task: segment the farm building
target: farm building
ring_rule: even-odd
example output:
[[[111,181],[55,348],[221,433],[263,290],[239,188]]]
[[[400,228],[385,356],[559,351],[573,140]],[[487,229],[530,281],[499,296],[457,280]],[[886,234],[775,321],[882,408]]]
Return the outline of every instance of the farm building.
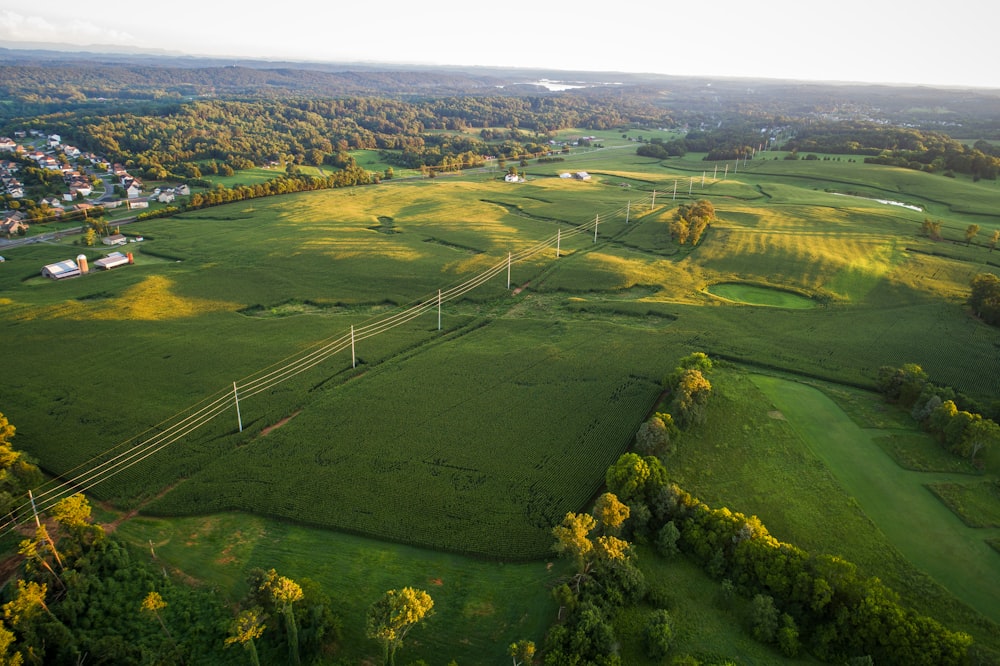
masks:
[[[99,259],[94,262],[94,267],[104,270],[109,270],[116,267],[129,264],[130,260],[128,256],[120,252],[112,252],[100,259]]]
[[[114,234],[103,238],[102,240],[102,244],[111,246],[116,245],[123,245],[127,243],[127,238],[122,234]]]
[[[75,260],[66,260],[56,263],[47,265],[42,268],[41,274],[46,277],[57,280],[81,275],[81,271]]]

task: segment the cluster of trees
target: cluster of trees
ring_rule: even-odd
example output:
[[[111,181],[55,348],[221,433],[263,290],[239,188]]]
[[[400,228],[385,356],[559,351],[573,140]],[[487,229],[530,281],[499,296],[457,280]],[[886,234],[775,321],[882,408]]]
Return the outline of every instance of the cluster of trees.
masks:
[[[678,365],[664,380],[664,385],[670,398],[669,409],[673,421],[681,428],[686,428],[692,425],[703,423],[706,417],[708,401],[711,395],[712,387],[705,375],[710,373],[714,364],[704,352],[695,352],[681,359]]]
[[[227,648],[241,645],[252,663],[310,663],[336,653],[341,640],[341,620],[331,610],[331,602],[319,586],[306,578],[297,582],[272,570],[250,570],[247,595],[233,609],[213,591],[176,583],[93,522],[90,505],[81,493],[60,500],[38,519],[33,532],[25,532],[17,551],[23,563],[15,581],[0,589],[0,664],[84,663],[246,663],[246,658]],[[409,631],[432,614],[433,600],[426,592],[409,588],[388,591],[367,610],[367,636],[381,644],[386,664],[391,664]],[[23,502],[28,490],[36,487],[44,480],[38,468],[10,445],[16,429],[0,413],[0,508],[8,514]],[[529,654],[527,642],[511,645],[511,655]]]
[[[913,418],[925,429],[934,435],[943,446],[956,455],[968,458],[973,464],[977,464],[977,455],[994,446],[1000,445],[1000,427],[996,422],[977,413],[960,408],[956,402],[956,394],[950,387],[940,386],[930,381],[926,372],[918,364],[905,364],[900,367],[884,366],[879,369],[877,376],[877,387],[887,400],[909,410]]]
[[[152,179],[199,177],[202,163],[210,161],[223,170],[245,168],[247,163],[261,164],[271,160],[298,164],[339,166],[347,161],[347,151],[361,149],[390,151],[397,164],[411,168],[428,167],[457,168],[480,165],[484,155],[520,156],[547,152],[546,141],[554,131],[570,127],[608,128],[639,121],[670,122],[667,112],[639,100],[613,102],[587,98],[494,96],[448,97],[409,101],[388,98],[350,97],[339,99],[312,99],[204,100],[110,109],[88,107],[39,116],[34,122],[88,150],[125,165],[130,172]],[[492,138],[447,134],[474,128],[507,127],[514,135]]]
[[[545,665],[556,666],[561,664],[615,666],[622,663],[616,652],[617,639],[613,625],[615,617],[623,605],[636,603],[646,596],[647,587],[643,574],[637,566],[631,543],[619,537],[630,510],[612,493],[605,493],[596,502],[593,514],[568,513],[560,524],[553,528],[554,550],[575,562],[575,574],[554,589],[553,594],[560,606],[559,614],[560,620],[547,634],[543,652]]]
[[[675,212],[669,226],[671,236],[675,242],[682,245],[690,241],[692,246],[698,243],[706,228],[716,219],[714,206],[710,201],[702,199],[690,204],[681,204]]]
[[[672,483],[658,458],[627,452],[609,469],[606,478],[607,489],[629,508],[629,517],[622,529],[626,538],[652,543],[664,557],[680,553],[698,563],[726,589],[750,599],[749,629],[756,638],[793,657],[805,651],[822,660],[839,662],[868,655],[875,663],[896,663],[936,665],[964,664],[971,637],[947,630],[939,622],[901,607],[895,594],[877,579],[864,579],[853,564],[836,556],[814,555],[772,537],[757,517],[710,507]]]
[[[979,273],[973,277],[970,284],[971,290],[968,302],[977,316],[987,323],[995,326],[1000,325],[1000,279],[995,273]],[[996,237],[1000,232],[994,232]]]

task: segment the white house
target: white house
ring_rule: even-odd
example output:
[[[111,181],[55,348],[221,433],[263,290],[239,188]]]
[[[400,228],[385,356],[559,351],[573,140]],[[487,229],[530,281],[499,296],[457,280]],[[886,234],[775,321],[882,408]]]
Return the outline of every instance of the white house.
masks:
[[[50,147],[56,147],[60,145],[61,141],[61,136],[57,134],[53,134],[48,136],[48,143]]]
[[[142,192],[142,188],[141,183],[137,180],[133,179],[125,189],[127,198],[132,199],[138,198]]]
[[[13,140],[8,137],[0,137],[0,151],[13,152],[16,148],[16,144]]]
[[[157,200],[161,203],[170,203],[174,201],[175,197],[174,191],[168,189],[160,192],[157,196]]]
[[[127,239],[124,235],[120,234],[115,234],[102,238],[102,244],[111,246],[118,245],[123,245],[127,243]]]

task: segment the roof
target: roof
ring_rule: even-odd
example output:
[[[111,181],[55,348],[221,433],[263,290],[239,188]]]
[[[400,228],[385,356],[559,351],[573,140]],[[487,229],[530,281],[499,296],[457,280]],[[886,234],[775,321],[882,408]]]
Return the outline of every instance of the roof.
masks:
[[[92,263],[97,268],[108,270],[115,267],[130,263],[128,257],[124,254],[120,252],[113,252]]]
[[[79,267],[74,260],[67,260],[44,266],[42,270],[42,275],[55,279],[59,279],[81,275]]]

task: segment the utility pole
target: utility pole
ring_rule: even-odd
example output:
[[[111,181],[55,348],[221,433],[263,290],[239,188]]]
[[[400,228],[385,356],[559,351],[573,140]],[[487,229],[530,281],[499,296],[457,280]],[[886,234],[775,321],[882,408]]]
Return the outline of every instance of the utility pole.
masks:
[[[441,291],[439,288],[438,293],[438,330],[441,331],[441,308],[442,298]]]
[[[560,256],[561,233],[561,232],[561,228],[557,230],[557,243],[556,258],[558,259]]]
[[[355,338],[354,327],[355,326],[351,325],[351,341],[352,363],[352,368],[356,368],[355,342]]]
[[[655,205],[656,190],[654,189],[652,193],[651,206],[650,210],[652,211],[654,209]]]
[[[507,289],[510,290],[511,278],[511,268],[512,254],[510,251],[508,254],[507,281]]]
[[[38,515],[37,507],[36,507],[34,498],[31,490],[29,488],[28,492],[30,501],[36,522],[36,526],[40,527],[40,521]]]
[[[233,383],[234,397],[238,421],[239,432],[243,432],[243,428],[239,403],[238,393],[237,388],[235,380]]]
[[[689,181],[689,196],[691,195],[693,186],[694,178],[695,177],[691,177]]]
[[[675,178],[673,185],[673,189],[672,200],[676,199],[677,181]]]
[[[594,241],[595,244],[597,240],[598,225],[599,223],[599,214],[595,216]]]
[[[630,216],[630,199],[627,203],[626,216],[626,224],[630,223],[629,222]]]

